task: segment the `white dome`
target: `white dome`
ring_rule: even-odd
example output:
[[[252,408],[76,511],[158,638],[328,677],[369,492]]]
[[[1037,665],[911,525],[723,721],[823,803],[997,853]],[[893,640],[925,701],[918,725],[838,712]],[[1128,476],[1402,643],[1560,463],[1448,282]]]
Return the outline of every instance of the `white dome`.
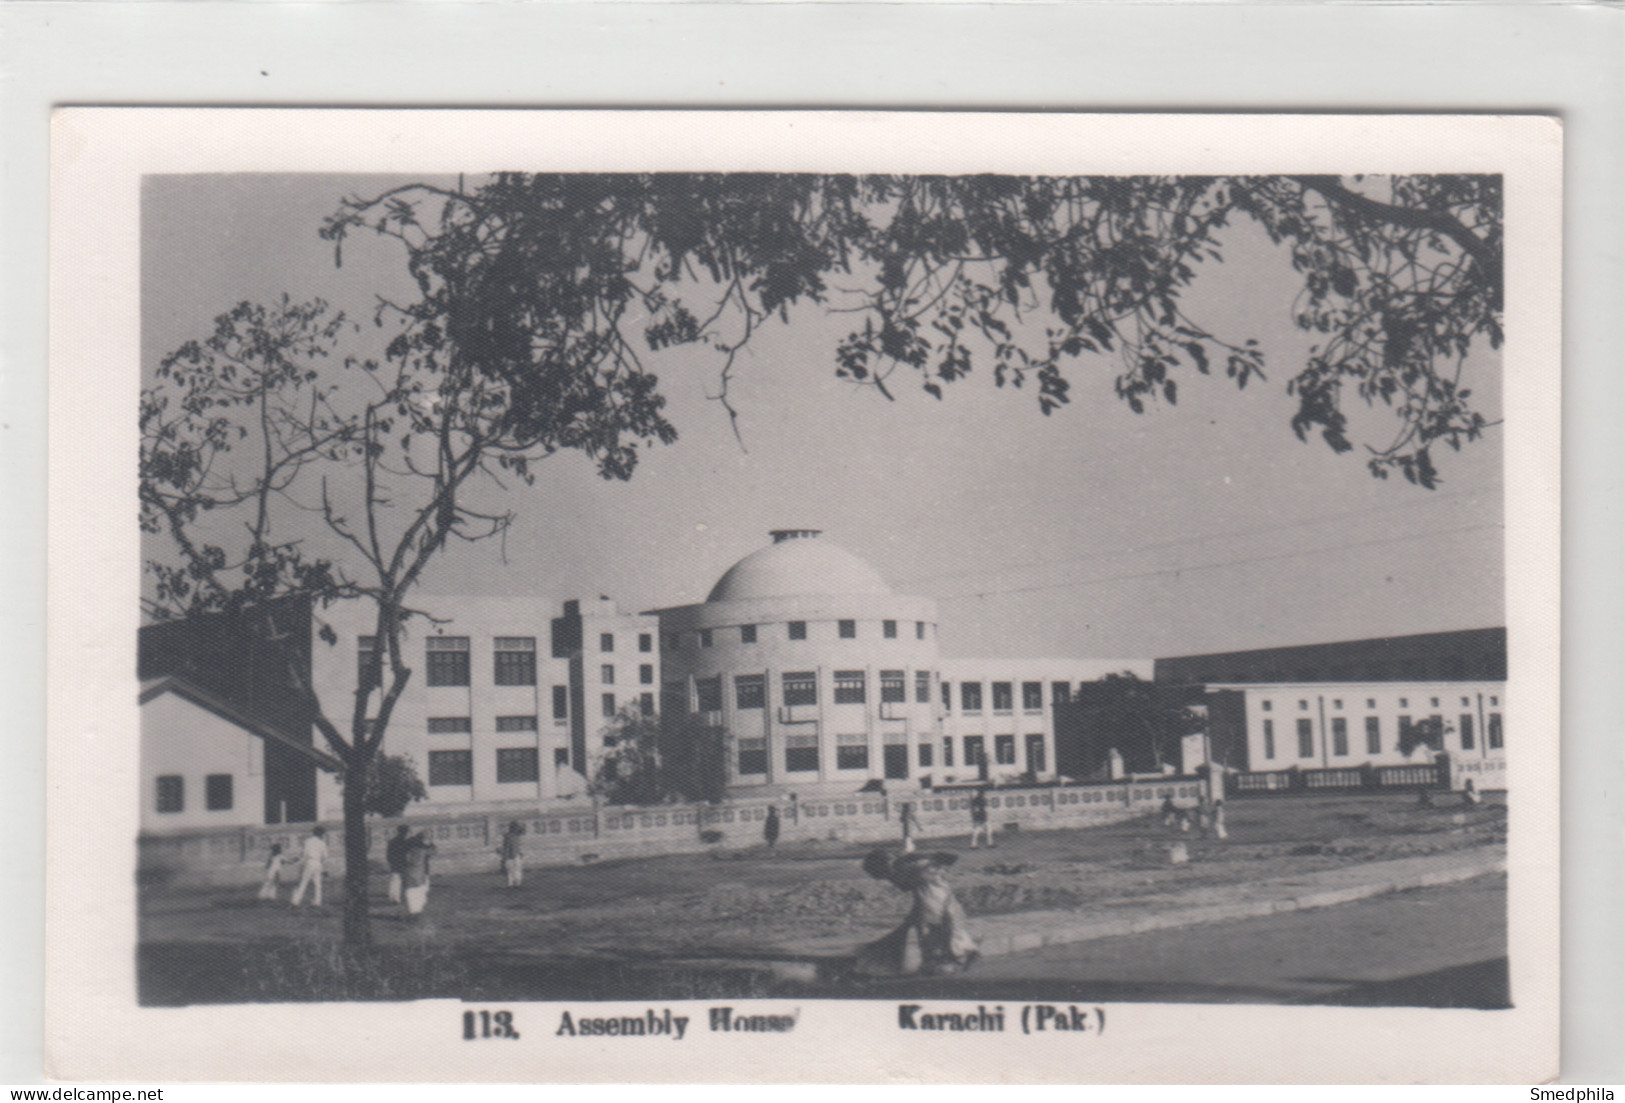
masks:
[[[808,595],[855,595],[888,596],[893,592],[876,570],[864,560],[832,543],[821,540],[812,530],[786,530],[774,533],[775,543],[744,557],[726,572],[708,594],[708,603]]]

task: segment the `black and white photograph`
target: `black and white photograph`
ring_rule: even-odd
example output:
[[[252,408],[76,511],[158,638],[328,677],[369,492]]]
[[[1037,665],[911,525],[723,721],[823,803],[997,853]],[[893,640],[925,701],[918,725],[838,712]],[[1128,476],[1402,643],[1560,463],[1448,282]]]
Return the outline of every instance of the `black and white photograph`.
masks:
[[[133,142],[107,155],[126,241],[99,265],[121,304],[61,339],[69,387],[94,390],[124,464],[106,483],[99,579],[79,578],[73,623],[125,661],[82,703],[85,737],[54,744],[52,769],[85,768],[96,800],[53,812],[53,909],[84,905],[95,953],[52,983],[104,989],[108,1023],[192,1023],[241,1041],[238,1059],[274,1065],[281,1046],[255,1034],[308,1016],[395,1035],[421,1079],[482,1053],[563,1080],[608,1057],[651,1079],[684,1078],[744,1045],[804,1069],[830,1038],[873,1036],[874,1055],[1010,1053],[960,1078],[1135,1079],[1134,1055],[1159,1050],[1197,1079],[1348,1077],[1361,1059],[1393,1064],[1410,1080],[1502,1078],[1555,1039],[1553,912],[1538,902],[1555,871],[1555,399],[1555,252],[1524,244],[1553,226],[1559,128],[1547,120],[579,114],[386,116],[394,130],[333,155],[360,123],[339,113],[82,111],[58,118],[58,145]],[[1293,1022],[1346,1039],[1383,1038],[1366,1057],[1281,1042]],[[95,203],[88,158],[61,211]]]

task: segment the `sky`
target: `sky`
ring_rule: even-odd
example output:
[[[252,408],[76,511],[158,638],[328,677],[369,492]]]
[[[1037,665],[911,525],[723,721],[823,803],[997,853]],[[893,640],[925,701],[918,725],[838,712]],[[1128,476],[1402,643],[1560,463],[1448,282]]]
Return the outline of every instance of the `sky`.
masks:
[[[1293,279],[1286,256],[1247,227],[1224,241],[1225,263],[1206,265],[1186,299],[1189,314],[1232,339],[1256,337],[1266,351],[1268,379],[1240,391],[1226,378],[1182,377],[1179,403],[1135,415],[1113,395],[1113,362],[1079,360],[1069,369],[1072,403],[1044,418],[1033,390],[997,389],[986,371],[946,388],[941,402],[904,381],[893,400],[835,377],[833,351],[851,318],[806,308],[759,331],[737,365],[729,399],[740,415],[737,439],[716,394],[721,360],[713,351],[688,347],[651,357],[680,440],[647,450],[630,482],[604,482],[581,456],[556,455],[540,465],[535,486],[511,485],[505,501],[517,516],[505,539],[461,547],[438,560],[423,581],[426,594],[521,594],[554,601],[604,594],[635,611],[700,601],[721,573],[780,528],[812,528],[873,564],[898,591],[937,598],[945,656],[1137,658],[1504,625],[1502,453],[1498,429],[1462,451],[1434,456],[1443,480],[1434,492],[1368,473],[1361,449],[1339,456],[1315,439],[1301,444],[1287,425],[1295,406],[1284,385],[1312,341],[1289,324]],[[351,239],[341,269],[315,231],[344,194],[380,191],[394,179],[273,175],[149,177],[143,191],[143,379],[167,351],[210,332],[213,318],[240,300],[321,299],[369,321],[376,295],[410,296],[399,249],[383,239]],[[1466,369],[1486,417],[1499,417],[1499,361],[1476,352]],[[1355,416],[1356,442],[1387,443],[1383,424]]]

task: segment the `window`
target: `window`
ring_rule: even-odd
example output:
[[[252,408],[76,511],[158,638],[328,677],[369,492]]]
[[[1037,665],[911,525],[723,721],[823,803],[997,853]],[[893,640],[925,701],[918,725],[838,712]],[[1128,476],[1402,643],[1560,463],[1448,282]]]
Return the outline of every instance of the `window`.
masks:
[[[915,677],[915,699],[916,703],[926,704],[930,703],[930,686],[931,676],[929,671],[917,671]]]
[[[864,671],[836,671],[834,675],[834,704],[866,704],[866,680]]]
[[[1307,711],[1309,708],[1309,702],[1306,700],[1299,700],[1298,704],[1301,711]]]
[[[1071,687],[1069,682],[1054,682],[1051,687],[1052,701],[1056,704],[1068,703],[1071,698]]]
[[[1466,697],[1460,697],[1460,707],[1465,708],[1470,707],[1471,703],[1470,698]]]
[[[994,737],[995,762],[1000,765],[1016,765],[1016,754],[1015,739],[1013,734],[1001,734]]]
[[[1439,698],[1435,697],[1430,698],[1430,707],[1436,708],[1439,707]]]
[[[511,715],[496,717],[496,731],[500,733],[509,732],[534,732],[538,730],[538,718],[533,715]]]
[[[993,682],[992,687],[992,694],[993,708],[995,712],[1009,712],[1013,710],[1013,682]]]
[[[1428,745],[1436,750],[1443,750],[1444,740],[1444,722],[1442,716],[1435,714],[1428,717]]]
[[[932,744],[928,743],[923,743],[918,745],[917,751],[918,761],[918,765],[923,768],[931,768],[933,765],[934,749]]]
[[[952,711],[952,682],[945,680],[940,683],[942,706],[944,711]]]
[[[500,783],[536,783],[539,779],[539,753],[536,747],[519,747],[517,748],[498,748],[496,752],[496,780]]]
[[[973,767],[984,765],[986,761],[985,754],[985,741],[983,736],[965,736],[964,741],[964,761],[966,766]]]
[[[1366,709],[1376,709],[1376,703],[1375,699],[1366,699]]]
[[[1459,718],[1459,728],[1462,750],[1468,750],[1475,749],[1474,717],[1470,714],[1461,714]]]
[[[651,633],[640,633],[638,639],[640,653],[652,653],[653,649],[653,637]]]
[[[233,776],[229,774],[211,774],[205,776],[205,808],[209,811],[225,811],[233,808]]]
[[[757,625],[745,625],[741,627],[741,642],[747,644],[753,644],[757,642]]]
[[[600,633],[600,650],[604,653],[613,653],[615,649],[614,633]]]
[[[639,709],[642,716],[646,718],[650,718],[654,716],[656,712],[655,703],[655,695],[651,692],[642,692],[639,696]]]
[[[901,670],[881,670],[880,675],[880,699],[882,703],[905,703],[907,699],[907,688],[905,678],[905,672]]]
[[[1273,721],[1266,718],[1263,723],[1264,757],[1269,760],[1275,758],[1275,747]]]
[[[1335,717],[1331,719],[1332,750],[1333,756],[1347,756],[1349,752],[1347,722],[1345,717]]]
[[[428,785],[433,786],[467,786],[472,784],[472,752],[468,750],[441,750],[428,752]]]
[[[787,672],[782,675],[783,691],[783,702],[786,706],[817,705],[817,690],[815,672]]]
[[[768,753],[765,738],[741,738],[738,742],[738,773],[760,775],[767,773]]]
[[[534,686],[536,682],[536,642],[534,637],[497,637],[494,646],[494,683],[500,686]]]
[[[554,749],[554,762],[556,768],[569,766],[569,749],[560,747]]]
[[[843,770],[867,770],[869,765],[869,752],[867,736],[861,733],[837,734],[836,761],[836,768]]]
[[[1030,712],[1042,710],[1042,684],[1038,682],[1022,682],[1022,688],[1023,710]]]
[[[695,683],[697,706],[697,711],[704,712],[717,712],[722,710],[722,688],[720,675],[707,678],[696,678]]]
[[[942,741],[944,767],[951,768],[954,766],[954,742],[952,737],[945,737]]]
[[[961,710],[968,713],[980,712],[982,708],[982,685],[978,682],[966,682],[961,684]]]
[[[358,638],[357,659],[358,663],[357,674],[359,686],[370,689],[377,686],[381,679],[381,657],[377,648],[377,638],[373,636],[362,636]]]
[[[926,637],[926,622],[916,622],[916,639],[923,641]]]
[[[1412,744],[1412,718],[1408,715],[1400,715],[1398,719],[1398,746],[1402,751],[1410,748]]]
[[[1400,698],[1397,705],[1401,708],[1408,708],[1408,698]]]
[[[426,681],[428,686],[470,686],[469,637],[435,637],[427,639],[427,672]]]
[[[765,707],[765,676],[760,674],[735,676],[736,704],[737,709],[761,709]]]
[[[839,638],[846,639],[855,639],[857,634],[855,620],[846,619],[838,620],[838,632]]]
[[[467,733],[472,732],[472,725],[471,718],[466,716],[457,717],[428,717],[427,727],[430,734]]]
[[[805,621],[791,621],[788,625],[788,635],[790,640],[795,641],[807,640],[807,626]]]
[[[1380,718],[1368,715],[1365,719],[1366,749],[1368,754],[1378,754],[1381,750]]]
[[[564,685],[553,685],[552,690],[552,714],[554,719],[560,721],[567,720],[569,716],[569,694],[568,687]]]
[[[601,713],[604,718],[613,718],[616,714],[617,710],[616,697],[614,693],[603,693],[601,696]]]
[[[1034,773],[1043,773],[1047,767],[1047,762],[1044,737],[1042,733],[1027,733],[1026,738],[1027,762],[1027,769]]]
[[[816,772],[819,768],[819,755],[816,735],[786,735],[785,767],[787,772]]]
[[[653,685],[655,681],[655,674],[653,664],[640,664],[639,671],[639,685]]]
[[[1486,734],[1487,748],[1494,750],[1503,748],[1503,735],[1502,716],[1498,713],[1492,713],[1487,716]]]
[[[600,670],[600,682],[605,685],[615,685],[615,666],[612,664],[602,664]]]
[[[1312,719],[1307,718],[1298,718],[1297,723],[1298,753],[1300,758],[1312,758],[1314,754],[1314,740]]]
[[[1272,711],[1273,704],[1271,700],[1263,700],[1261,703],[1261,707],[1262,711]]]
[[[1343,707],[1341,699],[1334,699],[1332,703],[1334,708],[1339,710]]]
[[[713,644],[712,629],[701,629],[699,632],[699,640],[701,648],[710,648]]]
[[[179,813],[184,811],[184,778],[180,775],[161,775],[156,778],[157,813]]]
[[[897,622],[894,620],[883,620],[883,638],[890,639],[896,639],[898,634],[897,627]]]

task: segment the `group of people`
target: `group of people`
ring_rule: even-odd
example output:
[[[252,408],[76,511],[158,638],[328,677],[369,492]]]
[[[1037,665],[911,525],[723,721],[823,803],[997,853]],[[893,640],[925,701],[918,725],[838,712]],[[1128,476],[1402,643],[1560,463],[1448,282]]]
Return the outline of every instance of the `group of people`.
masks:
[[[389,874],[388,896],[391,903],[403,904],[408,915],[421,915],[427,901],[430,879],[430,856],[435,848],[423,832],[413,834],[406,825],[401,825],[386,845],[385,858]],[[292,907],[303,907],[308,890],[312,906],[322,907],[326,864],[329,856],[325,827],[317,824],[299,845],[300,876],[290,900]],[[272,902],[279,900],[283,868],[290,857],[281,843],[271,846],[258,895],[259,899]],[[511,872],[509,884],[518,883]]]
[[[297,907],[303,904],[307,891],[311,891],[313,906],[320,907],[323,903],[323,884],[329,849],[325,838],[327,830],[318,824],[303,841],[300,848],[300,876],[291,900],[292,905]],[[274,902],[278,900],[283,866],[290,858],[279,842],[272,846],[264,871],[259,894],[260,899]]]

